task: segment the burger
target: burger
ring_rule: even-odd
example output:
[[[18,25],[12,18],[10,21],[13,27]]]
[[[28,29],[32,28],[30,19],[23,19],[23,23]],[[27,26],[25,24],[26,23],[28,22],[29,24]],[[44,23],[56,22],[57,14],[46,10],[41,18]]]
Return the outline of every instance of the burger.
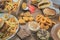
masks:
[[[49,8],[45,8],[43,11],[44,15],[47,16],[51,18],[56,16],[56,11],[53,9]]]

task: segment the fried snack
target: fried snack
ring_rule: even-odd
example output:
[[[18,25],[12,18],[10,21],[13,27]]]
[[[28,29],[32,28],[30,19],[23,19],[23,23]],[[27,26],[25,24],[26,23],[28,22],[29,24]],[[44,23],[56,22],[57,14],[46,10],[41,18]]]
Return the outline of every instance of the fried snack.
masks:
[[[48,25],[43,27],[45,28],[43,29],[47,29],[45,30],[49,29],[49,26]]]
[[[6,2],[12,2],[12,0],[6,0]]]
[[[9,11],[13,8],[9,5],[6,5],[4,10],[7,10]]]
[[[26,13],[23,12],[21,13],[18,18],[19,18],[19,23],[21,24],[25,24],[27,22],[33,21],[34,19],[34,18],[30,13],[29,11],[25,12]],[[21,22],[21,20],[22,20],[22,21]]]
[[[46,30],[50,28],[51,27],[56,24],[56,23],[47,17],[42,16],[44,15],[39,14],[36,16],[36,20],[40,25],[41,30],[42,29],[46,29]]]
[[[10,2],[8,4],[7,2],[4,10],[11,12],[10,11],[16,12],[14,11],[16,11],[18,7],[18,3],[14,3]]]
[[[23,17],[24,15],[23,11],[19,16]]]
[[[39,22],[41,18],[45,17],[44,16],[40,14],[39,13],[36,17],[36,21]]]
[[[8,20],[11,22],[16,22],[16,21],[14,17],[13,17]]]
[[[16,11],[18,7],[18,3],[13,3],[13,11]]]
[[[46,18],[43,18],[43,16],[40,20],[41,23],[46,23]]]
[[[45,17],[43,15],[39,14],[35,17]]]
[[[41,23],[40,26],[41,29],[44,29],[44,24]]]
[[[31,0],[32,4],[36,4],[37,2],[37,0]]]
[[[25,12],[24,16],[28,16],[28,17],[32,16],[28,10],[27,12]]]
[[[48,20],[48,22],[46,19],[46,24],[49,24],[47,25],[52,26],[52,21]]]
[[[20,24],[25,24],[26,23],[25,20],[24,20],[20,18],[19,21]]]
[[[29,17],[23,17],[23,20],[28,21],[29,21]]]
[[[11,3],[7,3],[4,10],[6,10],[11,11],[13,7],[13,4]]]
[[[29,17],[29,21],[33,21],[35,19],[33,17]]]
[[[1,30],[0,28],[0,32],[3,33],[2,37],[0,37],[0,39],[5,40],[7,39],[14,34],[15,34],[18,27],[19,26],[18,21],[15,17],[11,17],[9,18],[7,19],[9,20],[4,21],[4,25],[3,26]]]

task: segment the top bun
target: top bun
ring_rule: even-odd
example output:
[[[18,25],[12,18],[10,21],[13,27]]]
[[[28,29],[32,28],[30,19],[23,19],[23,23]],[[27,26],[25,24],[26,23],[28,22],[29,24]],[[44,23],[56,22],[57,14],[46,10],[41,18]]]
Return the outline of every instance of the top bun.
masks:
[[[51,3],[49,0],[42,0],[39,4],[38,2],[38,7],[39,9],[43,9],[47,7],[50,7]]]
[[[56,11],[53,9],[49,8],[45,8],[43,11],[44,14],[47,15],[56,15]]]

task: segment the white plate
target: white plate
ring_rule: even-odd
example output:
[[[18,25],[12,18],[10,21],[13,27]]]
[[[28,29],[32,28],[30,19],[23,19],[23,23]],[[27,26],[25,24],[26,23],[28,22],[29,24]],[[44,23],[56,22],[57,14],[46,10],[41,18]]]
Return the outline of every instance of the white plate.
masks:
[[[19,24],[18,25],[18,27],[15,33],[7,39],[5,40],[8,40],[12,38],[17,32],[19,29]],[[12,15],[9,15],[9,17],[15,17],[18,23],[20,23],[18,21],[16,17]],[[4,16],[4,13],[0,13],[0,18]],[[1,38],[0,40],[2,40]],[[8,14],[7,13],[7,15],[8,15]]]
[[[55,25],[54,25],[51,30],[51,35],[54,40],[60,40],[57,35],[58,30],[60,30],[60,23],[59,23]]]

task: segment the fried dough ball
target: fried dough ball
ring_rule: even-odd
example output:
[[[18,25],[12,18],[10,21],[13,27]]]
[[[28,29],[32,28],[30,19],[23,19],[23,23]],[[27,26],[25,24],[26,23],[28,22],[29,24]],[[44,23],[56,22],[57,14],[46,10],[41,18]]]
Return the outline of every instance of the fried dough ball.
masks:
[[[32,16],[29,11],[27,12],[25,12],[24,16],[30,17],[31,16]]]
[[[39,18],[36,18],[36,21],[39,22],[40,21]]]
[[[42,29],[47,29],[45,30],[49,29],[49,25],[42,23],[40,25],[41,30]]]
[[[18,6],[18,3],[13,3],[13,11],[16,11]]]
[[[29,17],[29,21],[33,21],[35,19],[33,17]]]
[[[46,19],[44,18],[42,18],[41,17],[40,22],[45,23],[46,23]]]
[[[31,0],[32,4],[36,4],[37,2],[37,0]]]
[[[44,26],[44,29],[49,29],[49,28],[48,24],[47,26]]]
[[[31,15],[29,11],[25,12],[22,12],[19,16],[18,18],[23,20],[26,21],[23,23],[29,22],[34,20],[33,16]],[[20,17],[21,17],[22,18],[20,18]],[[21,22],[20,21],[20,23],[21,23]]]
[[[36,16],[36,18],[41,17],[39,18],[44,17],[43,15],[39,14]]]
[[[24,15],[23,11],[20,15],[22,18]]]
[[[12,22],[16,22],[15,18],[13,17],[11,17],[8,21]]]
[[[41,29],[44,29],[44,24],[41,23],[40,26]]]
[[[54,22],[50,19],[48,17],[44,17],[44,16],[40,14],[41,15],[37,15],[36,17],[36,21],[40,24],[40,28],[42,29],[46,29],[46,30],[50,28],[51,27],[57,23]]]
[[[23,20],[28,21],[30,19],[27,17],[23,17]]]
[[[25,20],[24,21],[21,17],[19,20],[20,25],[21,24],[25,24],[26,23]]]

